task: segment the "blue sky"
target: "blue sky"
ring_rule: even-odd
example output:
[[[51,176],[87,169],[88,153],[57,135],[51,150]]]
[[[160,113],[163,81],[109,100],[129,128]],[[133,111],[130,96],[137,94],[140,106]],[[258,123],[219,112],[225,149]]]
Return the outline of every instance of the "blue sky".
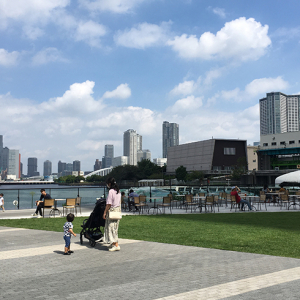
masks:
[[[20,149],[25,174],[28,157],[37,157],[40,173],[45,160],[52,160],[53,172],[57,171],[57,160],[68,162],[81,159],[83,170],[92,170],[96,158],[102,159],[105,144],[115,144],[115,156],[123,155],[123,131],[134,129],[143,136],[143,148],[152,151],[152,158],[162,157],[161,131],[162,121],[177,122],[180,129],[180,144],[213,138],[233,138],[247,139],[249,145],[259,140],[259,113],[258,100],[268,92],[279,91],[289,94],[299,94],[299,49],[300,27],[298,19],[299,1],[252,1],[144,0],[0,0],[0,73],[1,133],[4,137],[4,145],[12,149]]]

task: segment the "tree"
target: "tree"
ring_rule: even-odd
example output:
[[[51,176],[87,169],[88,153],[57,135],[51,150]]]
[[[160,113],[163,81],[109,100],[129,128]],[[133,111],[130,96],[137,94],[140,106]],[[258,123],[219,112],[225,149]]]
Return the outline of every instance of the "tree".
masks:
[[[182,181],[186,181],[187,175],[187,171],[185,167],[183,166],[178,167],[175,171],[176,175],[175,175],[177,180]]]
[[[245,174],[245,173],[247,169],[247,161],[245,157],[241,157],[237,159],[237,164],[234,168],[232,172],[232,178],[238,180],[240,179],[243,174]]]
[[[199,180],[200,183],[202,181],[204,177],[204,173],[201,171],[193,171],[190,173],[188,173],[187,178],[188,182],[189,181]]]

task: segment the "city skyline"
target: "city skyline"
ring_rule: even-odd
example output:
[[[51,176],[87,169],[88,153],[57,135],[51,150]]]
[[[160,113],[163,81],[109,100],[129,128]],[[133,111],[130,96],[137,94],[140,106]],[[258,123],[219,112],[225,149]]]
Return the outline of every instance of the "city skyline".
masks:
[[[147,1],[143,0],[111,1],[107,0],[53,1],[49,0],[33,1],[1,0],[0,5],[0,29],[2,38],[0,44],[0,77],[1,133],[5,138],[5,145],[10,149],[18,149],[26,172],[27,158],[38,157],[38,171],[42,174],[43,162],[50,159],[55,167],[59,160],[69,162],[80,159],[83,170],[92,170],[96,158],[102,160],[104,145],[114,145],[115,157],[123,155],[123,132],[132,127],[143,137],[143,148],[151,151],[152,158],[162,158],[162,144],[161,125],[164,120],[180,125],[180,144],[213,138],[246,139],[249,144],[259,140],[259,100],[271,91],[280,91],[288,95],[299,94],[300,85],[298,72],[300,31],[298,21],[299,2],[265,1],[252,0],[251,5],[243,1],[231,1],[159,0]]]

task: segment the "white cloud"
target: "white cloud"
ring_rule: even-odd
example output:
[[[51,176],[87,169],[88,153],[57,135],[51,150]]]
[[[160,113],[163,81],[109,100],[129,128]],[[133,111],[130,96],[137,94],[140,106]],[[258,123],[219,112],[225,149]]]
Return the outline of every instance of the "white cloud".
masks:
[[[200,97],[196,97],[192,95],[182,99],[181,99],[175,102],[175,104],[170,108],[173,113],[180,114],[185,114],[189,112],[193,112],[202,106],[202,98]]]
[[[181,95],[187,95],[191,94],[195,91],[196,87],[197,87],[195,82],[192,80],[190,81],[185,81],[181,83],[180,83],[176,86],[170,91],[170,94],[174,96]]]
[[[69,90],[65,92],[62,97],[53,98],[48,101],[44,102],[40,105],[41,109],[48,111],[55,111],[61,115],[73,115],[75,112],[80,114],[85,113],[86,114],[101,110],[104,106],[101,101],[96,101],[92,96],[95,83],[91,81],[87,81],[82,83],[75,83],[71,85]]]
[[[16,51],[10,52],[4,49],[0,49],[0,65],[8,67],[6,66],[9,66],[16,65],[20,57],[20,53]]]
[[[276,77],[278,78],[266,78],[256,79],[247,85],[245,89],[245,93],[254,96],[265,93],[275,91],[279,91],[287,89],[289,85],[287,81],[283,80],[281,76]]]
[[[96,47],[100,47],[100,37],[104,36],[106,33],[106,28],[102,25],[90,20],[91,21],[83,22],[79,22],[77,29],[76,28],[75,39],[77,41],[83,41],[87,42],[90,46]]]
[[[32,61],[34,65],[43,65],[52,62],[68,62],[68,60],[64,58],[58,49],[50,47],[51,48],[47,48],[40,51],[32,58]]]
[[[217,7],[216,8],[212,8],[213,13],[214,13],[222,18],[225,18],[226,16],[225,9]]]
[[[169,29],[171,22],[162,22],[160,26],[155,24],[143,23],[139,24],[133,28],[123,31],[119,31],[114,37],[116,44],[122,46],[131,48],[144,49],[148,47],[160,45],[164,44],[167,40],[169,35]]]
[[[104,99],[107,98],[111,98],[126,99],[130,97],[131,95],[131,90],[128,85],[129,84],[125,83],[118,86],[115,90],[111,91],[109,91],[105,92],[102,98]]]
[[[115,13],[125,13],[129,12],[136,6],[140,3],[144,2],[146,0],[93,0],[95,1],[87,0],[80,0],[81,5],[86,8],[93,12],[96,11],[107,11]]]
[[[212,32],[204,32],[199,39],[194,35],[188,36],[185,34],[178,36],[167,42],[181,57],[189,59],[194,58],[198,58],[206,60],[217,59],[231,59],[240,61],[255,60],[259,59],[266,51],[271,42],[271,41],[268,35],[268,25],[263,26],[252,18],[247,19],[243,17],[226,23],[224,27],[214,35]]]
[[[21,21],[31,24],[38,23],[44,23],[48,21],[52,17],[53,13],[56,9],[62,9],[70,4],[70,0],[45,0],[41,1],[33,0],[25,0],[27,1],[19,0],[0,0],[0,19],[2,19],[2,23],[7,23],[10,19],[14,20]]]
[[[266,93],[274,91],[281,91],[287,89],[289,86],[288,82],[282,79],[279,75],[277,78],[266,78],[256,79],[246,85],[245,90],[241,90],[237,88],[227,91],[223,90],[220,95],[221,98],[227,100],[238,102],[250,100],[259,96],[265,96]]]
[[[29,25],[25,25],[23,28],[23,32],[25,36],[32,40],[35,40],[40,37],[44,35],[44,31],[41,29],[37,27],[34,27]]]

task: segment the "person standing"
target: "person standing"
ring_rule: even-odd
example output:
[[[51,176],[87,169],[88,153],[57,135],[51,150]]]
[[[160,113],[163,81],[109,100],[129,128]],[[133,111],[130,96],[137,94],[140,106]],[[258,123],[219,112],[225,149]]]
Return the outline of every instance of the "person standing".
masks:
[[[119,251],[120,247],[118,243],[118,229],[120,220],[114,219],[110,219],[108,213],[109,211],[120,212],[121,214],[121,194],[117,185],[114,178],[111,177],[106,180],[107,187],[109,191],[106,201],[106,206],[103,214],[103,218],[105,221],[104,240],[103,238],[104,243],[110,244],[109,251]]]
[[[3,212],[5,212],[4,205],[4,200],[3,196],[4,196],[2,192],[0,195],[0,207],[1,207]]]
[[[72,223],[74,219],[74,214],[70,213],[69,213],[66,218],[68,220],[65,223],[63,227],[64,231],[64,238],[65,242],[64,255],[69,255],[74,252],[70,250],[71,238],[71,234],[76,237],[76,235],[73,231],[73,225]]]
[[[44,206],[44,201],[42,200],[47,199],[52,199],[50,195],[46,193],[45,189],[41,189],[40,191],[41,193],[40,200],[36,202],[37,207],[35,213],[31,215],[34,216],[38,216],[38,218],[41,218],[42,216],[42,209]]]

